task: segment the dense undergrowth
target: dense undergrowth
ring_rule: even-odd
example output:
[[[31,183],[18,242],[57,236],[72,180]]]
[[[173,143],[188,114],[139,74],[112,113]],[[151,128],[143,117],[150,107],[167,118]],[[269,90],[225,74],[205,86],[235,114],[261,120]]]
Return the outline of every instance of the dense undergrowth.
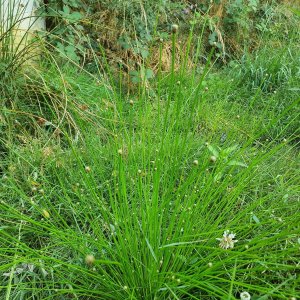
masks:
[[[21,72],[12,72],[7,68],[2,69],[6,75],[0,82],[1,99],[0,130],[0,201],[0,299],[249,299],[248,294],[254,299],[297,299],[299,295],[300,214],[299,209],[299,102],[300,80],[299,33],[296,26],[285,36],[271,24],[259,39],[260,46],[253,52],[246,51],[239,59],[231,58],[228,64],[221,64],[215,50],[205,53],[199,50],[205,59],[202,65],[187,47],[176,42],[182,37],[177,33],[170,34],[169,71],[165,70],[160,54],[154,78],[148,78],[146,70],[152,66],[144,61],[140,64],[144,71],[132,88],[123,85],[123,69],[116,75],[107,56],[95,57],[93,70],[53,56],[52,52],[45,52],[43,62]],[[198,32],[195,27],[189,40],[193,46]],[[163,53],[163,44],[159,45],[158,53]],[[289,21],[299,25],[297,17]],[[189,69],[188,64],[199,66]]]

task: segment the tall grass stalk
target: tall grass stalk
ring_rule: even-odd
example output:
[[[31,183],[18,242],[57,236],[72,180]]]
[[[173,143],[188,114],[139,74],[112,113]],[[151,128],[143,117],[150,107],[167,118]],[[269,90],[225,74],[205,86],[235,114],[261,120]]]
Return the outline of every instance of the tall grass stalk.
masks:
[[[13,69],[18,69],[23,63],[36,55],[33,50],[38,45],[33,42],[32,33],[32,29],[35,25],[38,19],[38,16],[27,16],[30,7],[29,2],[25,4],[17,0],[10,1],[6,0],[1,2],[0,9],[0,43],[1,51],[0,58],[2,62],[6,62]]]

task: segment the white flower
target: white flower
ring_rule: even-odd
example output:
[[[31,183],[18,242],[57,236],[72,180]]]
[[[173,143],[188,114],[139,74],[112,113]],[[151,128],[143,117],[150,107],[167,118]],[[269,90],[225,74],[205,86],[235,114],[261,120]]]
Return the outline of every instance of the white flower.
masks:
[[[234,232],[229,234],[229,230],[225,230],[222,238],[217,238],[218,241],[220,241],[219,246],[224,249],[234,248],[234,243],[238,242],[236,241],[238,240],[234,240],[235,236]]]
[[[243,300],[250,300],[251,299],[251,295],[247,292],[242,292],[240,295],[240,299]]]

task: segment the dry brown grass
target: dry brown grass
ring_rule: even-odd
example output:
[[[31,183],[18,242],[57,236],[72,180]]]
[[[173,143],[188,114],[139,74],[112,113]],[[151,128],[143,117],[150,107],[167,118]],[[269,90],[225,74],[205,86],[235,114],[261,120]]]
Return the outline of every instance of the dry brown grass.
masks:
[[[145,65],[156,73],[160,67],[162,72],[169,72],[172,58],[172,48],[171,33],[169,39],[160,42],[157,37],[153,37],[156,41],[148,43],[150,54],[148,58],[144,59],[131,48],[127,49],[123,49],[118,41],[121,36],[129,36],[132,41],[136,40],[134,28],[126,28],[124,21],[124,17],[121,12],[110,10],[100,5],[97,9],[97,13],[86,20],[89,29],[96,38],[98,42],[105,54],[109,67],[118,72],[122,69],[122,81],[129,90],[133,88],[130,78],[130,71],[138,71],[141,66]],[[222,54],[223,59],[225,63],[226,54],[233,54],[237,57],[243,54],[245,48],[245,44],[248,45],[248,51],[251,52],[259,47],[259,39],[254,29],[246,33],[237,23],[233,31],[225,30],[225,20],[228,15],[226,6],[231,2],[228,0],[221,0],[219,4],[212,3],[205,17],[209,18],[210,28],[205,30],[202,46],[202,50],[207,53],[212,46],[208,42],[208,36],[213,30],[217,35],[217,42],[221,45],[218,51]],[[182,53],[186,53],[188,36],[187,32],[183,33],[180,29],[180,40],[176,43],[175,66],[175,70],[179,70],[182,60]],[[186,68],[195,68],[193,61],[193,50],[191,49]],[[277,1],[287,6],[300,4],[300,0],[295,1],[287,0]],[[159,22],[165,23],[166,19],[162,16]],[[103,53],[100,51],[95,54],[102,58]],[[186,5],[190,5],[192,1],[185,1]],[[186,19],[187,26],[189,19]],[[191,13],[190,19],[193,17]],[[188,32],[188,25],[186,29]]]

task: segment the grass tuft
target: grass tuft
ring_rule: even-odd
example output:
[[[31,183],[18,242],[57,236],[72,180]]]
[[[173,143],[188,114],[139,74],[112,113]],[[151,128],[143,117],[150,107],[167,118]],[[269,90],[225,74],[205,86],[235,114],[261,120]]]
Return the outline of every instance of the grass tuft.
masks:
[[[156,78],[151,80],[144,75],[135,87],[135,94],[123,94],[123,86],[116,86],[114,74],[92,74],[70,62],[62,67],[52,58],[45,62],[35,75],[24,75],[16,85],[14,101],[0,112],[0,125],[6,133],[1,133],[0,192],[0,299],[7,299],[230,299],[282,299],[299,297],[299,130],[299,96],[296,92],[299,88],[296,51],[292,43],[283,49],[260,50],[221,69],[216,68],[217,61],[212,50],[199,74],[188,70],[188,53],[182,52],[182,68],[176,69],[175,63],[180,51],[177,47],[178,32],[173,32],[171,39],[172,59],[169,73],[162,72],[160,62]],[[259,68],[271,75],[265,80]],[[109,67],[107,59],[103,57],[105,68]],[[189,41],[194,39],[192,31]]]

